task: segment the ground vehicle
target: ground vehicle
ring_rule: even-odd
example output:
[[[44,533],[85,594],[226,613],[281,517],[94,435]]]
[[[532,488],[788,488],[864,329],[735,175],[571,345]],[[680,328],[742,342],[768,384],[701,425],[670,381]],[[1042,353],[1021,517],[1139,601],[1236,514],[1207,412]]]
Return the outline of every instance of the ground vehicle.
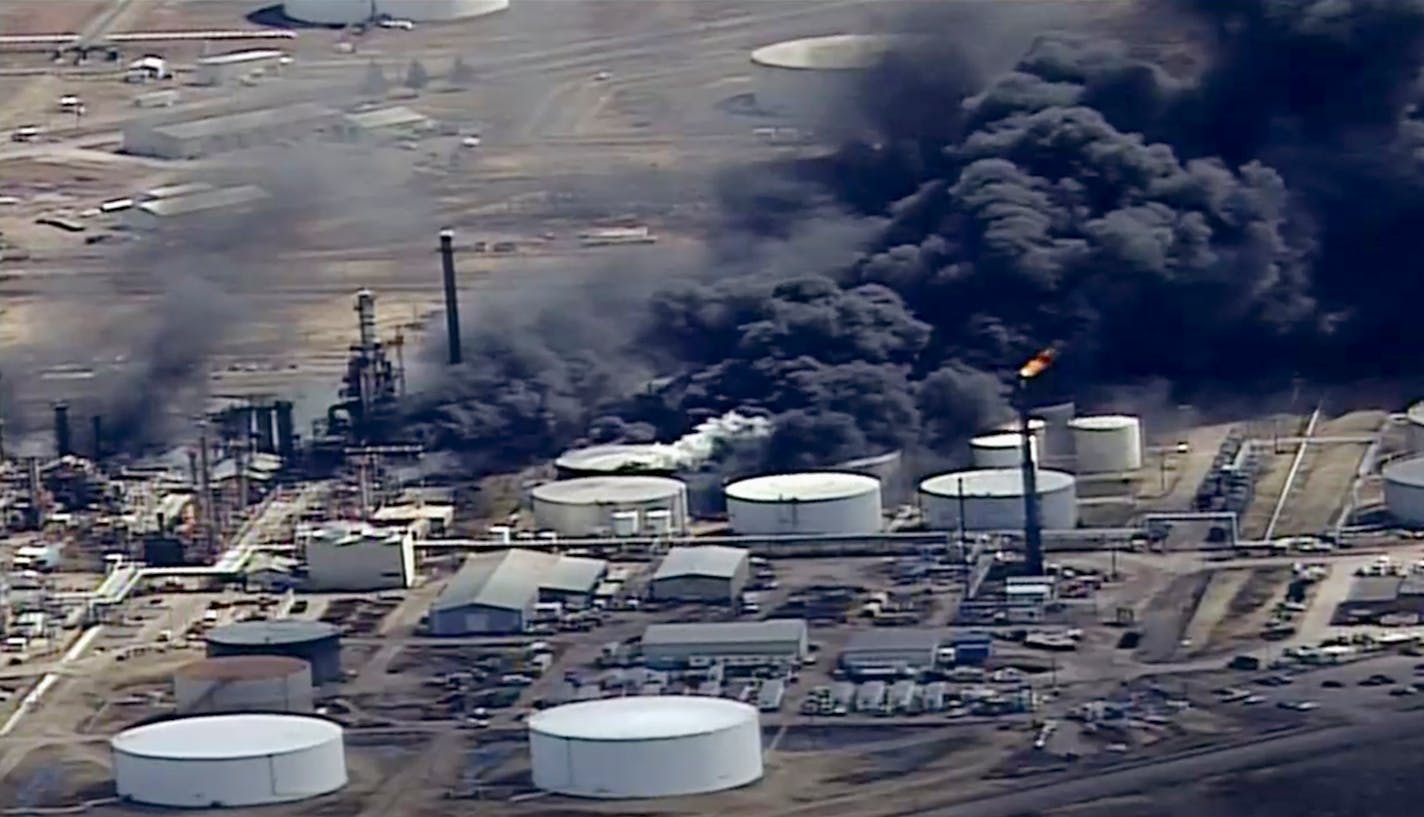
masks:
[[[11,134],[11,141],[16,142],[33,142],[38,140],[44,131],[38,126],[34,125],[25,125],[15,129]]]

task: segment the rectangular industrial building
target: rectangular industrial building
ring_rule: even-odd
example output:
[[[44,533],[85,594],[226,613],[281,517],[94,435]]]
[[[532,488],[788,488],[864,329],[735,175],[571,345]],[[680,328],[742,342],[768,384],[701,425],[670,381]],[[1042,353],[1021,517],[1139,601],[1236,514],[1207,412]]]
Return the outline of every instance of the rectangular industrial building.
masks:
[[[335,110],[316,103],[300,103],[277,108],[263,109],[188,121],[154,124],[146,122],[134,122],[124,129],[123,148],[126,153],[170,159],[190,159],[221,152],[266,144],[285,139],[308,136],[336,123],[340,116]]]
[[[433,504],[422,502],[385,505],[371,515],[371,522],[381,526],[414,527],[418,536],[429,537],[444,535],[452,526],[454,517],[454,506],[450,504]]]
[[[430,118],[407,107],[394,107],[347,114],[341,119],[341,135],[348,140],[382,140],[417,136],[428,132],[434,128],[434,123]]]
[[[378,528],[361,525],[332,525],[312,533],[305,543],[309,589],[320,591],[364,591],[407,588],[413,585],[415,577],[414,535],[411,529]]]
[[[515,633],[523,631],[534,616],[535,605],[542,601],[576,602],[587,599],[607,571],[607,563],[601,560],[522,550],[508,550],[495,553],[470,557],[447,585],[430,609],[428,621],[430,632],[435,635],[458,635]]]
[[[147,201],[125,212],[123,217],[131,228],[140,230],[153,229],[164,223],[185,217],[213,214],[232,214],[266,199],[268,195],[262,188],[250,185],[209,190]]]
[[[650,585],[651,597],[656,600],[719,602],[731,603],[737,599],[749,580],[750,566],[749,551],[725,546],[709,545],[703,546],[672,548],[656,570]]]
[[[1359,576],[1354,579],[1347,597],[1337,608],[1336,615],[1338,619],[1354,619],[1375,617],[1397,611],[1400,589],[1404,582],[1403,577],[1396,575],[1384,575],[1382,576]]]
[[[648,626],[642,638],[641,646],[644,658],[650,666],[680,666],[692,663],[719,661],[744,664],[798,662],[807,655],[809,647],[807,622],[803,619],[770,619],[766,621],[653,624]]]
[[[262,71],[282,64],[287,55],[283,51],[268,49],[254,49],[202,57],[197,60],[191,81],[196,85],[213,86],[222,85],[238,77],[257,71]]]
[[[945,641],[945,633],[937,630],[923,629],[876,628],[871,630],[857,632],[850,638],[839,659],[842,667],[853,676],[918,674],[934,668],[938,661],[939,652]]]

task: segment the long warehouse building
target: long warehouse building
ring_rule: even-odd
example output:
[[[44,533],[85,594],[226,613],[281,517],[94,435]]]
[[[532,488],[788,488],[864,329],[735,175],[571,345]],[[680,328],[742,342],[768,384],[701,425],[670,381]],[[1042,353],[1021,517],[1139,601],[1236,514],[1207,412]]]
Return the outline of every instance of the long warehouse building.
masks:
[[[754,665],[778,663],[797,663],[809,653],[808,623],[803,619],[769,619],[757,621],[652,624],[646,628],[641,644],[643,655],[649,666],[677,667],[703,660]]]
[[[340,113],[326,106],[315,103],[300,103],[282,107],[234,113],[207,118],[167,123],[135,122],[126,127],[123,134],[123,151],[129,154],[169,159],[190,159],[221,152],[270,144],[276,141],[309,136],[339,122]]]

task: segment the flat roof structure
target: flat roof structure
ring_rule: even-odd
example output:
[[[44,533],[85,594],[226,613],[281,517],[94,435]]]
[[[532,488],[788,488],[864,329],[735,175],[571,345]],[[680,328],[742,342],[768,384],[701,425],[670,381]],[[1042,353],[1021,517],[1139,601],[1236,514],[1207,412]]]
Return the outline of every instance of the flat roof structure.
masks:
[[[162,217],[180,216],[224,208],[239,206],[267,199],[269,195],[260,187],[248,185],[211,190],[157,199],[139,204],[138,209],[155,216]]]
[[[475,605],[514,610],[524,609],[542,590],[570,593],[591,593],[606,570],[606,563],[602,560],[514,549],[497,553],[470,557],[448,584],[432,606],[433,610],[446,610]]]
[[[642,643],[645,648],[651,645],[698,643],[711,645],[728,644],[777,643],[802,639],[807,634],[807,622],[803,619],[770,619],[762,621],[727,622],[669,623],[649,624],[643,636]]]
[[[269,127],[320,121],[334,118],[337,114],[332,108],[315,103],[300,103],[282,107],[256,110],[157,126],[155,132],[174,139],[201,139],[206,137],[253,131]]]
[[[947,633],[941,630],[900,628],[881,628],[857,631],[850,637],[842,651],[842,655],[852,655],[856,653],[876,653],[906,651],[928,651],[936,649],[948,640]]]
[[[238,64],[250,62],[278,59],[286,55],[283,51],[271,49],[253,49],[202,57],[197,60],[197,64],[201,66]]]
[[[653,575],[653,581],[684,576],[700,576],[718,578],[734,578],[741,565],[750,558],[748,550],[718,545],[671,548]]]
[[[432,120],[428,117],[405,106],[397,106],[347,114],[342,119],[347,126],[369,130],[397,127],[419,127],[428,126]]]
[[[1347,599],[1347,603],[1377,603],[1391,601],[1398,597],[1400,589],[1404,581],[1403,577],[1393,575],[1389,576],[1366,576],[1356,577],[1351,586]]]

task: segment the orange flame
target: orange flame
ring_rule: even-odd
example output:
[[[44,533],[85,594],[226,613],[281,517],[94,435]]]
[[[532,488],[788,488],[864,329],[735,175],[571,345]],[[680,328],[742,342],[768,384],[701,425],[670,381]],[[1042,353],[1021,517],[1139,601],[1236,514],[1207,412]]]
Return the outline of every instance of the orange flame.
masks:
[[[1056,357],[1056,352],[1052,347],[1042,350],[1019,369],[1019,377],[1025,380],[1034,378],[1043,373],[1054,361]]]

